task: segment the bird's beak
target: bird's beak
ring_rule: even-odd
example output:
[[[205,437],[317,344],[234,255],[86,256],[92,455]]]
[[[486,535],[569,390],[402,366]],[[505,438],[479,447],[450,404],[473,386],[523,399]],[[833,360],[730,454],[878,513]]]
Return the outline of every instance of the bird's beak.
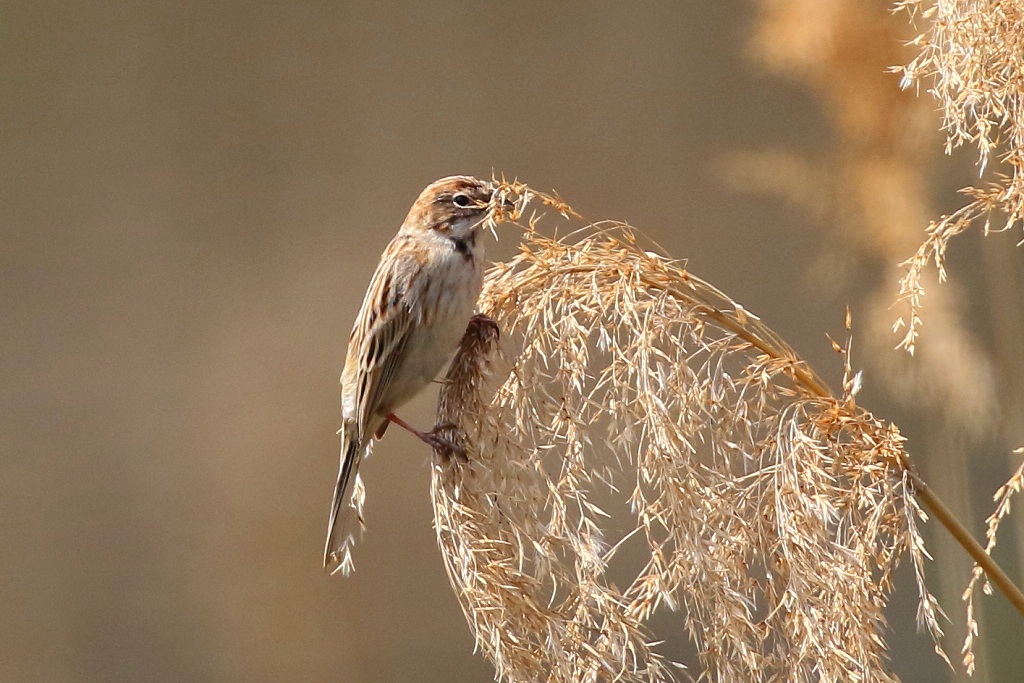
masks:
[[[515,209],[516,204],[506,197],[499,202],[495,202],[495,204],[500,206],[503,211],[508,211],[510,212]],[[495,188],[492,193],[492,200],[496,199],[496,196],[499,189]]]

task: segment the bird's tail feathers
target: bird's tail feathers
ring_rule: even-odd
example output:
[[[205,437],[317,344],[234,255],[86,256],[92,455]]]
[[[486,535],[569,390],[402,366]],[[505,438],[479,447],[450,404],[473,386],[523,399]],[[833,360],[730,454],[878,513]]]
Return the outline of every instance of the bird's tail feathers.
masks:
[[[358,471],[359,464],[363,457],[363,448],[358,438],[347,430],[343,430],[341,459],[337,483],[332,503],[324,555],[324,567],[331,575],[340,572],[347,576],[353,571],[352,548],[361,537],[364,526],[362,511],[365,493]]]

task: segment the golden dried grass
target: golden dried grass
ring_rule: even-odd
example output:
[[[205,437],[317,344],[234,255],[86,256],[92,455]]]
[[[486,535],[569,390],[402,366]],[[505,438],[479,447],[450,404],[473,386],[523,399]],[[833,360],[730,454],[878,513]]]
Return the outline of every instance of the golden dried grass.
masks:
[[[908,27],[889,13],[884,3],[853,0],[762,0],[750,47],[752,60],[775,75],[795,81],[814,95],[834,133],[826,151],[813,158],[780,149],[736,151],[727,161],[728,180],[737,191],[756,191],[784,199],[813,218],[812,227],[835,238],[822,241],[824,254],[814,284],[817,291],[831,291],[860,310],[861,342],[873,382],[910,410],[931,416],[941,413],[947,443],[956,433],[981,438],[996,430],[1000,412],[992,360],[969,326],[961,303],[965,294],[956,285],[930,290],[928,311],[929,333],[926,344],[915,345],[916,359],[890,353],[893,321],[893,282],[903,276],[898,264],[921,245],[921,229],[934,212],[929,191],[933,173],[936,119],[933,102],[898,89],[898,79],[885,73],[891,65],[913,57],[903,44],[913,36]],[[874,288],[845,286],[875,271]]]
[[[1012,169],[1018,169],[1019,135],[992,136],[994,120],[1012,128],[1017,126],[1020,80],[1021,3],[933,2],[900,3],[925,30],[915,38],[906,24],[888,15],[881,3],[802,0],[764,1],[753,44],[755,58],[774,72],[809,86],[835,128],[836,148],[830,156],[809,162],[786,153],[738,154],[732,165],[734,177],[742,170],[764,189],[810,210],[823,224],[838,226],[845,259],[856,258],[856,270],[903,262],[900,301],[906,304],[910,328],[903,330],[902,345],[917,353],[915,360],[887,353],[884,330],[891,326],[891,298],[887,282],[865,300],[868,359],[877,383],[910,411],[931,417],[936,484],[958,501],[968,524],[972,473],[964,450],[946,446],[963,434],[980,441],[1002,431],[1010,444],[1020,443],[1014,418],[1020,411],[1016,324],[1012,272],[1006,268],[988,273],[991,302],[998,302],[996,349],[987,348],[970,332],[962,305],[964,290],[954,284],[934,289],[936,278],[928,264],[937,263],[937,275],[945,278],[944,260],[950,239],[983,217],[987,222],[1001,207],[976,200],[961,211],[933,222],[921,245],[919,231],[933,212],[926,189],[934,170],[930,129],[936,126],[933,100],[900,92],[883,73],[891,64],[910,62],[903,84],[942,82],[935,94],[944,105],[948,148],[975,139],[981,146],[982,171],[998,139]],[[967,603],[962,635],[965,666],[972,673],[976,663],[972,649],[979,626],[973,601],[975,580],[965,593],[950,585],[959,572],[957,557],[944,555],[941,593],[949,603],[962,593]],[[1001,208],[1014,216],[1017,177],[999,175],[1009,205]],[[929,278],[928,336],[919,338],[925,280]],[[974,96],[983,96],[989,103],[979,111],[970,110]],[[973,543],[965,533],[957,533],[959,544]],[[1017,471],[1019,460],[1011,457],[1010,469]],[[829,269],[829,281],[835,283],[835,268]]]
[[[920,51],[906,66],[898,68],[904,89],[923,85],[940,102],[946,153],[967,143],[977,147],[979,175],[987,181],[984,187],[972,186],[960,190],[970,200],[964,206],[929,223],[925,239],[914,255],[903,264],[907,268],[900,285],[900,299],[909,309],[896,323],[904,331],[901,346],[913,353],[922,322],[921,311],[925,290],[922,280],[924,272],[933,264],[942,280],[946,280],[945,259],[950,240],[975,225],[981,225],[985,233],[1008,230],[1020,225],[1024,216],[1024,78],[1024,0],[981,2],[977,0],[905,0],[896,4],[914,20],[924,22],[924,29],[911,43]]]
[[[436,454],[432,487],[438,540],[451,581],[477,642],[504,681],[666,681],[682,671],[659,652],[649,620],[657,610],[673,609],[700,656],[683,675],[726,681],[896,680],[885,667],[884,613],[894,569],[904,556],[912,562],[920,591],[920,621],[939,643],[938,605],[923,584],[926,550],[916,522],[923,515],[915,494],[934,499],[911,468],[899,430],[856,405],[858,381],[847,360],[843,392],[836,396],[792,349],[762,322],[679,263],[640,247],[633,228],[619,223],[596,224],[557,240],[540,234],[537,215],[529,220],[519,255],[489,271],[480,307],[498,326],[475,320],[441,390],[438,419],[466,451],[465,459]],[[624,572],[616,553],[628,543],[644,557],[637,570]],[[530,194],[521,184],[505,184],[508,191]]]

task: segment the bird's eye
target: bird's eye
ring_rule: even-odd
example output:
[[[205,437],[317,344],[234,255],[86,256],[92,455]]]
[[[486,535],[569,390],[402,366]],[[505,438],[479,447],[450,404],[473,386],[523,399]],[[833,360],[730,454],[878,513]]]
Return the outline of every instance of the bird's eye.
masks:
[[[467,207],[471,204],[471,200],[467,195],[462,193],[459,193],[454,195],[452,200],[454,204],[460,207]]]

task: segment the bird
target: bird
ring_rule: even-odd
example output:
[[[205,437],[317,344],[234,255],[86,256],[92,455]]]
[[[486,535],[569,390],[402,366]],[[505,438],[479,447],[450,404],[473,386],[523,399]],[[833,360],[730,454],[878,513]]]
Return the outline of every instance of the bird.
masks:
[[[484,250],[482,231],[498,213],[491,209],[499,204],[506,208],[512,205],[499,197],[495,183],[459,174],[436,180],[421,192],[398,231],[384,251],[372,277],[350,335],[341,381],[342,415],[340,467],[330,511],[323,567],[330,573],[349,574],[353,568],[351,553],[356,530],[361,527],[355,482],[359,465],[372,439],[380,439],[392,421],[437,449],[448,446],[433,432],[418,431],[397,417],[395,411],[426,387],[450,360],[475,310],[483,284]]]

